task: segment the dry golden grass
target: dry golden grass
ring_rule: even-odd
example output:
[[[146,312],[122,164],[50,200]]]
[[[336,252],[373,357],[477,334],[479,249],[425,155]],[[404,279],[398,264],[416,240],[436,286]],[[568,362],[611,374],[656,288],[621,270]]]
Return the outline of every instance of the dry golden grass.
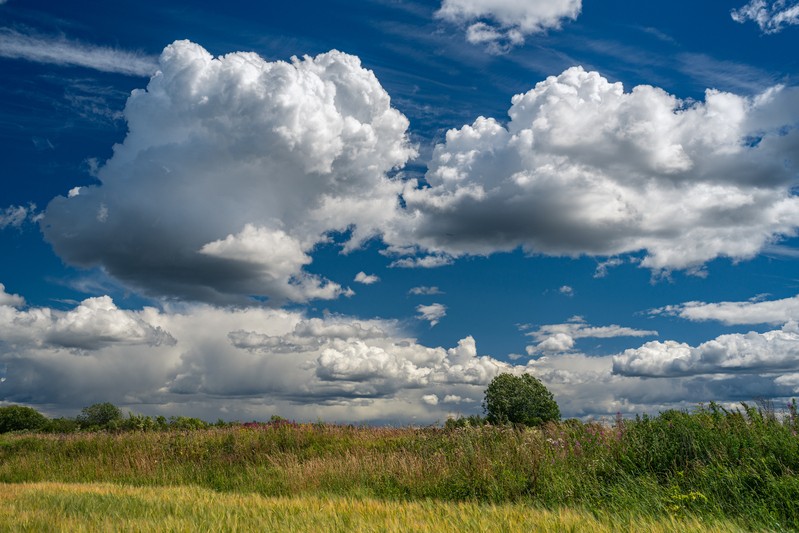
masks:
[[[536,531],[548,532],[583,531],[594,533],[616,531],[678,532],[693,531],[740,531],[733,524],[724,522],[702,523],[694,519],[637,517],[631,518],[596,517],[589,513],[575,510],[546,511],[519,504],[491,505],[465,502],[449,503],[431,500],[412,502],[383,501],[365,498],[304,496],[288,497],[265,497],[251,494],[221,493],[196,487],[134,487],[103,483],[73,484],[47,483],[0,484],[0,531],[290,531],[424,532],[475,531],[495,532]]]

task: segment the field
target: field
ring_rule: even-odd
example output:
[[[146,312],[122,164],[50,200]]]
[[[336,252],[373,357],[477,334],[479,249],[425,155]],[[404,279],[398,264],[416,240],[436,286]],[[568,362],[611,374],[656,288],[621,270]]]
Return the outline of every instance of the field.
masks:
[[[67,532],[94,531],[318,531],[386,531],[390,532],[425,531],[546,531],[550,532],[577,531],[601,532],[622,530],[661,531],[741,531],[734,524],[722,522],[704,523],[696,519],[665,517],[658,519],[640,517],[623,519],[570,510],[551,511],[536,509],[524,504],[489,505],[472,502],[455,503],[426,500],[417,502],[387,501],[366,498],[305,496],[289,497],[266,497],[257,495],[221,493],[197,487],[134,487],[109,484],[74,484],[41,483],[0,485],[0,530],[58,530]]]
[[[0,435],[0,497],[3,501],[0,528],[37,530],[56,523],[61,530],[110,529],[123,525],[131,530],[186,530],[214,524],[214,529],[259,528],[306,530],[442,530],[625,530],[794,530],[799,528],[799,442],[794,411],[781,416],[751,408],[732,412],[713,406],[690,413],[670,411],[653,418],[619,421],[611,425],[565,421],[534,429],[486,426],[453,428],[384,428],[281,422],[186,430]]]

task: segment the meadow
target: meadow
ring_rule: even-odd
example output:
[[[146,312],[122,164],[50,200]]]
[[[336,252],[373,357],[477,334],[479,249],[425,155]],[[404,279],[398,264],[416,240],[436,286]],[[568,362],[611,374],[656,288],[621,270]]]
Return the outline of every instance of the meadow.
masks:
[[[799,423],[794,402],[783,414],[746,405],[731,411],[713,404],[690,412],[674,411],[606,424],[568,420],[531,428],[450,423],[447,427],[392,428],[275,421],[268,423],[222,424],[201,429],[166,429],[0,434],[0,496],[7,516],[0,516],[0,523],[36,530],[41,519],[100,530],[110,515],[134,529],[149,529],[136,520],[172,520],[152,527],[170,530],[194,529],[194,523],[216,516],[222,529],[241,523],[293,520],[311,520],[298,528],[309,529],[320,520],[334,530],[401,530],[395,516],[403,516],[419,530],[497,530],[531,529],[550,530],[799,530]],[[216,501],[202,512],[177,503],[183,501]],[[7,510],[13,508],[28,510],[20,515]]]

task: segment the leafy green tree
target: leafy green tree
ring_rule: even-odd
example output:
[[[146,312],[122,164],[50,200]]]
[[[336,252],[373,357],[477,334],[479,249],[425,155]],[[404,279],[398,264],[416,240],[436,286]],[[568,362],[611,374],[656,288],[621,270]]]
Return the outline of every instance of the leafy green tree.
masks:
[[[23,430],[40,430],[48,423],[48,419],[33,408],[15,405],[0,407],[0,433]]]
[[[528,426],[537,426],[549,421],[555,421],[560,419],[560,412],[551,392],[536,378],[528,373],[520,376],[505,373],[497,376],[493,379],[486,390],[483,405],[488,421],[494,424],[504,424],[508,423],[521,424]]]
[[[123,418],[121,410],[113,404],[108,402],[97,403],[82,409],[81,413],[76,419],[82,428],[114,428],[122,422]]]

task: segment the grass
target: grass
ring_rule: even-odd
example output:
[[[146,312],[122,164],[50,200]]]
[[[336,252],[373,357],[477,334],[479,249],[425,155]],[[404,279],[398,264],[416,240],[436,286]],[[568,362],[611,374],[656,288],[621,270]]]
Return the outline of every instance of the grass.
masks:
[[[596,516],[590,513],[571,510],[552,511],[532,508],[521,503],[496,505],[471,502],[444,502],[433,500],[406,502],[347,497],[298,496],[294,497],[267,497],[250,494],[222,493],[198,487],[129,487],[110,484],[69,484],[48,482],[32,484],[0,484],[0,531],[300,531],[379,531],[384,532],[466,531],[503,532],[526,531],[558,532],[569,531],[641,531],[664,532],[707,531],[742,531],[736,524],[720,521],[708,523],[694,518],[676,517],[632,517]]]
[[[693,412],[667,411],[656,417],[616,422],[613,426],[572,420],[533,429],[485,426],[456,428],[384,428],[292,423],[255,424],[182,431],[146,431],[0,435],[0,483],[46,482],[126,485],[149,490],[208,490],[219,498],[254,497],[282,498],[292,501],[335,502],[357,507],[359,502],[378,502],[387,506],[464,505],[547,510],[557,515],[570,512],[583,519],[631,521],[637,523],[691,523],[732,524],[746,529],[799,530],[799,426],[794,408],[783,417],[747,406],[730,412],[712,404]]]

